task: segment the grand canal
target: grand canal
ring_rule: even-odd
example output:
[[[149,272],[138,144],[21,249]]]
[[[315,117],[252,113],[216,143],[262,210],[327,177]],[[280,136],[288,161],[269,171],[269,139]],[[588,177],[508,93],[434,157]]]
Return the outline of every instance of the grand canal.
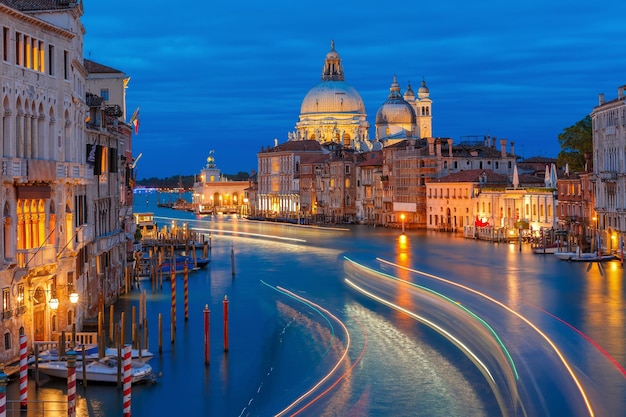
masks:
[[[250,221],[230,216],[198,217],[190,213],[156,207],[157,194],[136,197],[135,212],[154,212],[159,225],[182,224],[211,233],[211,265],[189,275],[189,319],[184,320],[182,285],[178,285],[174,344],[169,329],[171,295],[169,281],[154,291],[146,280],[140,283],[146,291],[150,350],[157,354],[150,362],[158,376],[156,383],[132,386],[132,414],[155,417],[182,414],[192,416],[262,416],[285,415],[328,416],[615,416],[626,415],[626,293],[623,268],[617,260],[602,265],[564,262],[549,255],[533,255],[528,247],[471,240],[447,234],[408,230],[404,240],[397,229],[342,225],[333,229],[311,228]],[[78,388],[78,416],[122,416],[122,388],[92,385]],[[43,378],[39,388],[29,382],[29,400],[65,401],[65,383]],[[211,309],[210,364],[205,366],[203,332],[205,304]],[[223,352],[223,296],[229,298],[229,351]],[[115,305],[116,314],[138,305],[140,291],[134,290]],[[163,352],[157,353],[157,315],[163,316]],[[19,399],[18,382],[9,384],[8,400]]]

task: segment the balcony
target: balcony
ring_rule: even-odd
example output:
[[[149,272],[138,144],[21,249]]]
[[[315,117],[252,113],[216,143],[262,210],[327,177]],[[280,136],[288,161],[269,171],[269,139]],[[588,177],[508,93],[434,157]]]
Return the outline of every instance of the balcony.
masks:
[[[9,177],[18,180],[18,182],[26,182],[27,172],[27,165],[25,159],[17,158],[2,158],[1,169],[2,167],[2,177]]]
[[[599,177],[601,181],[606,182],[613,182],[617,181],[617,172],[613,171],[604,171],[599,173]]]
[[[70,183],[79,183],[84,184],[88,180],[93,179],[93,174],[92,170],[85,165],[80,163],[72,162],[57,162],[56,165],[56,179]]]
[[[26,249],[18,249],[16,255],[18,268],[30,268],[42,266],[56,263],[56,248],[51,245],[47,245],[40,248]]]

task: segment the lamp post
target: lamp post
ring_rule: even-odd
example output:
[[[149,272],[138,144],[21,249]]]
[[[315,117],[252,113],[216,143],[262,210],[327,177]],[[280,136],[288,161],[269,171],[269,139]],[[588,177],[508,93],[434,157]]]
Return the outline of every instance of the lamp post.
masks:
[[[597,217],[595,216],[592,218],[593,222],[592,240],[591,245],[591,252],[594,252],[594,244],[597,243],[598,230]],[[598,250],[598,253],[600,249],[598,244],[597,252]]]
[[[406,233],[405,232],[405,228],[404,224],[405,218],[405,214],[401,214],[400,216],[402,225],[402,234]]]

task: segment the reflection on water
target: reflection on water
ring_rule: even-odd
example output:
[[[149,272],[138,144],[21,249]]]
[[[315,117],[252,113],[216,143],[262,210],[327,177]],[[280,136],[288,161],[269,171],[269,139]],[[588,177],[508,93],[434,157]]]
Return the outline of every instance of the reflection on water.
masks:
[[[329,328],[297,305],[281,299],[260,281],[281,286],[332,311],[347,325],[352,342],[348,358],[339,371],[349,375],[301,415],[321,415],[334,407],[348,415],[388,416],[419,415],[440,416],[496,416],[500,414],[487,384],[475,366],[445,340],[404,315],[359,296],[344,286],[342,260],[346,253],[370,262],[377,257],[393,260],[397,264],[429,272],[480,290],[526,315],[553,338],[580,375],[595,404],[601,404],[596,415],[620,415],[626,407],[626,378],[618,366],[626,366],[626,300],[623,269],[617,262],[590,265],[560,261],[548,255],[535,255],[526,247],[470,240],[448,234],[408,230],[402,243],[399,230],[350,225],[333,230],[254,222],[223,216],[197,218],[194,214],[156,207],[157,194],[136,200],[136,211],[153,211],[162,226],[175,218],[196,228],[211,229],[212,260],[207,269],[189,274],[189,321],[178,315],[174,344],[170,343],[170,283],[155,291],[142,281],[142,289],[147,289],[150,349],[157,352],[157,315],[163,316],[163,352],[150,362],[160,377],[157,384],[132,387],[133,414],[158,416],[193,409],[199,415],[239,416],[253,398],[254,415],[265,415],[286,406],[297,390],[304,392],[321,372],[320,348],[332,337]],[[86,389],[78,385],[78,411],[81,416],[111,417],[122,415],[121,388],[91,385]],[[64,382],[45,380],[38,390],[30,382],[29,399],[66,400]],[[202,311],[207,303],[211,310],[211,365],[203,366]],[[224,294],[230,299],[230,349],[226,355],[221,348],[223,333],[221,311]],[[115,307],[116,315],[138,304],[138,291],[123,297]],[[398,290],[391,297],[400,305],[416,308],[406,291]],[[19,383],[10,382],[8,400],[19,399]],[[523,333],[513,348],[526,349]],[[231,247],[234,251],[236,275],[231,270]],[[261,233],[295,241],[262,238]],[[398,279],[409,280],[408,274],[398,273]],[[519,324],[510,320],[509,325],[514,331]],[[590,338],[583,337],[563,322]],[[182,303],[182,284],[178,298]],[[341,338],[337,347],[347,343]]]

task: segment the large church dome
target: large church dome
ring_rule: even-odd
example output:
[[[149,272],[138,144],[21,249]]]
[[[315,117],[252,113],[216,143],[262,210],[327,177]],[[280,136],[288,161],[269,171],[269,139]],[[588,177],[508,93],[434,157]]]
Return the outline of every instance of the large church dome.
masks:
[[[396,76],[394,76],[394,80],[390,88],[390,94],[387,100],[379,108],[376,115],[376,125],[401,124],[414,125],[416,122],[416,115],[412,105],[405,100],[401,94],[399,85]]]
[[[308,92],[303,101],[301,107],[300,114],[317,113],[365,113],[364,104],[360,95],[356,89],[344,81],[322,81]]]
[[[340,55],[335,49],[334,40],[331,44],[331,49],[326,55],[322,71],[321,82],[308,91],[302,102],[300,111],[299,120],[296,125],[297,132],[290,137],[303,140],[314,139],[321,143],[333,142],[342,144],[347,147],[360,148],[367,145],[364,141],[368,141],[368,132],[369,126],[366,116],[364,103],[358,91],[345,81]]]

